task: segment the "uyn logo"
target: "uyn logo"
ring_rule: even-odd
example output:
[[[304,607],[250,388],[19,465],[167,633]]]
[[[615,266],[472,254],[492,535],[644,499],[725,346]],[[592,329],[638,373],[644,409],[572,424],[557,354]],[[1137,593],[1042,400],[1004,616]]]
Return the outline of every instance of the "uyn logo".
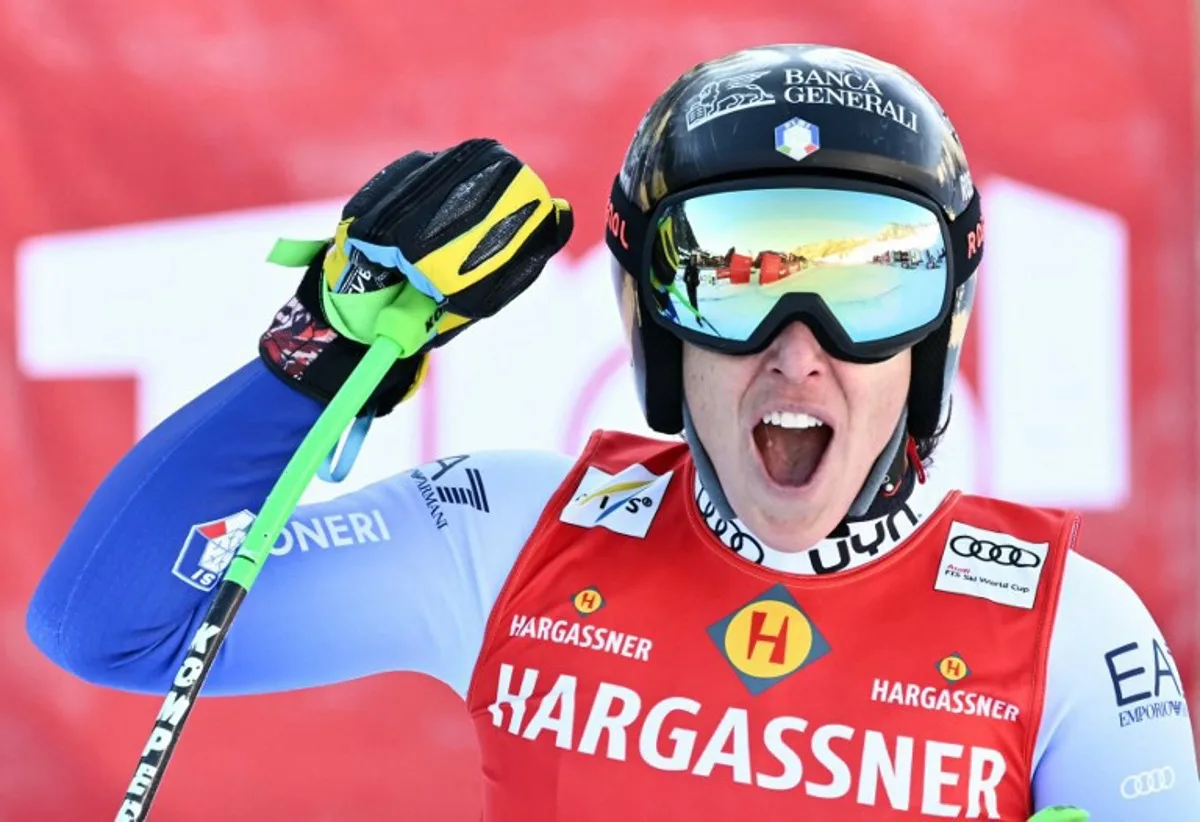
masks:
[[[486,513],[490,511],[486,494],[481,475],[478,469],[469,468],[465,470],[469,486],[449,486],[439,485],[435,486],[438,497],[441,502],[449,504],[467,505],[475,509]]]

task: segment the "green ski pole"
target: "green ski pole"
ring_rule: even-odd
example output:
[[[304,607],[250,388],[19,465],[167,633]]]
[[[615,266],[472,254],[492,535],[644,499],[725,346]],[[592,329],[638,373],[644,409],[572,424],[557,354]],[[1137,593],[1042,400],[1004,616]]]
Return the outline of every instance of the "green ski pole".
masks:
[[[116,818],[117,822],[142,822],[147,816],[180,734],[239,607],[258,576],[274,544],[321,465],[396,360],[415,355],[428,339],[425,329],[432,326],[438,309],[434,301],[405,283],[395,301],[381,311],[375,325],[376,338],[361,361],[309,431],[267,497],[247,537],[233,559],[166,695]]]

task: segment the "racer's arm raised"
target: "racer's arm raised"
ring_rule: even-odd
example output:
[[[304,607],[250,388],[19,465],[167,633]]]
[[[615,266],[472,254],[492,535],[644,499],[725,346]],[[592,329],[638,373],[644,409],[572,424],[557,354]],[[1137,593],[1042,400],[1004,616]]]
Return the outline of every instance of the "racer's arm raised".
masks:
[[[1128,820],[1179,820],[1200,818],[1200,781],[1197,777],[1196,750],[1180,672],[1156,623],[1134,591],[1110,571],[1073,552],[1068,557],[1049,656],[1045,706],[1034,758],[1033,790],[1036,807],[1065,803],[1081,807],[1091,813],[1091,822],[1124,822]]]
[[[543,507],[570,466],[567,457],[537,452],[494,452],[428,466],[418,474],[404,473],[331,501],[300,507],[234,622],[205,687],[205,694],[261,693],[343,681],[383,671],[411,670],[430,674],[462,692],[466,687],[492,603]],[[123,459],[94,494],[42,579],[27,616],[30,636],[54,662],[90,682],[136,691],[165,692],[216,589],[188,582],[205,539],[198,535],[174,574],[191,527],[257,508],[320,410],[318,403],[291,390],[255,361],[212,388],[151,432]],[[480,487],[487,509],[440,502],[434,486],[471,488],[469,470]]]
[[[437,154],[414,152],[385,167],[349,200],[332,242],[291,246],[285,255],[307,268],[296,295],[279,311],[260,341],[260,361],[249,364],[176,413],[135,447],[97,490],[46,573],[30,605],[27,622],[30,637],[58,664],[94,682],[137,690],[164,691],[214,593],[222,527],[235,528],[257,510],[305,434],[360,360],[381,328],[407,347],[361,411],[384,415],[418,389],[430,351],[506,305],[529,286],[572,233],[570,206],[552,196],[531,170],[494,140],[470,140]],[[396,477],[338,500],[300,509],[292,519],[295,530],[313,518],[323,523],[328,549],[296,550],[267,563],[235,622],[206,685],[206,693],[262,692],[344,680],[386,670],[422,670],[464,690],[492,601],[543,506],[568,468],[564,457],[512,454],[472,458],[491,500],[486,513],[446,505],[432,522],[423,489],[410,477]],[[512,478],[486,475],[513,470]],[[198,536],[191,527],[209,523]]]

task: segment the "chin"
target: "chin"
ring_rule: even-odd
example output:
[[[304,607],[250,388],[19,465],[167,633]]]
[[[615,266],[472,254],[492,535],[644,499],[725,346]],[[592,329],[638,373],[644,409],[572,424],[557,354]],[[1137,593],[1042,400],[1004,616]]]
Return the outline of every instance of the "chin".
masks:
[[[844,517],[852,500],[847,500],[844,505],[837,503],[842,495],[827,483],[812,483],[799,488],[781,486],[769,481],[753,483],[752,487],[757,486],[753,504],[745,506],[746,515],[738,515],[747,527],[770,547],[782,552],[797,552],[807,550],[826,537]],[[742,510],[741,506],[734,505],[736,511]]]
[[[746,516],[739,516],[745,524],[755,535],[777,551],[795,552],[808,550],[822,540],[841,520],[841,516],[833,517],[829,513],[829,506],[821,503],[819,488],[808,488],[801,494],[788,490],[781,494],[777,488],[763,488],[764,493],[753,504],[746,506]]]
[[[798,552],[808,550],[826,537],[841,520],[842,516],[832,517],[824,512],[815,512],[812,516],[795,515],[773,518],[768,515],[765,532],[758,535],[771,547],[781,552]]]

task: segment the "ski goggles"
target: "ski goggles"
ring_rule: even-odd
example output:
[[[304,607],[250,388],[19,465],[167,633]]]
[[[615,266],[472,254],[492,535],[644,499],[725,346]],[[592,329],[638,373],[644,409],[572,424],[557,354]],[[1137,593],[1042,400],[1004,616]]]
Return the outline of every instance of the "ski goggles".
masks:
[[[648,216],[634,209],[615,183],[608,216],[607,242],[625,269],[637,279],[642,313],[677,337],[706,348],[736,355],[760,352],[789,321],[804,320],[827,351],[842,359],[872,363],[892,356],[920,341],[943,323],[951,309],[955,288],[972,274],[981,257],[982,243],[977,194],[958,220],[951,224],[932,200],[892,188],[847,180],[808,177],[741,181],[698,187],[663,199]]]

